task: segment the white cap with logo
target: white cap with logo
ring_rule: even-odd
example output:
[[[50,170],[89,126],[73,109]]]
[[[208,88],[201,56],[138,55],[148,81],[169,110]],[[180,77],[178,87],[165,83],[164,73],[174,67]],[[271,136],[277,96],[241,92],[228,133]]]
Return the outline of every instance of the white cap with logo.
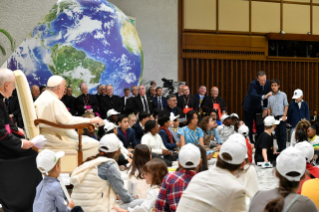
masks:
[[[303,91],[301,89],[297,89],[294,91],[294,95],[293,95],[292,99],[297,99],[301,97],[302,95],[303,97]]]
[[[224,161],[230,164],[234,164],[238,165],[242,163],[245,159],[247,152],[246,140],[245,140],[244,136],[238,133],[237,133],[230,135],[226,142],[222,144],[219,154],[219,158]],[[227,160],[222,157],[223,153],[228,153],[231,157],[232,158],[231,160]]]
[[[226,114],[224,114],[223,116],[222,114],[221,121],[223,124],[224,120],[225,120],[232,117]]]
[[[118,115],[121,113],[116,111],[117,110],[111,109],[109,111],[108,109],[107,116],[108,118],[113,115]]]
[[[276,119],[272,116],[267,116],[264,120],[264,126],[266,126],[270,127],[271,126],[280,124],[280,121],[278,120],[274,120]]]
[[[121,146],[121,142],[117,136],[113,133],[111,134],[107,134],[102,137],[100,141],[99,150],[105,153],[108,153],[117,151]]]
[[[295,146],[295,148],[299,149],[302,153],[303,151],[304,156],[305,156],[308,163],[312,163],[311,162],[314,156],[314,149],[312,144],[311,144],[307,141],[301,141],[303,142],[298,142]]]
[[[238,133],[244,136],[248,136],[249,134],[249,128],[244,124],[238,128]]]
[[[64,156],[66,154],[62,151],[56,152],[56,153],[51,150],[47,149],[45,149],[39,153],[36,159],[37,167],[40,171],[42,173],[46,173],[48,176],[48,172],[52,170],[60,158]]]
[[[184,168],[195,168],[199,165],[201,157],[201,154],[199,148],[193,144],[189,143],[188,143],[181,148],[179,154],[179,159],[180,165]]]
[[[117,127],[114,123],[110,122],[104,122],[104,129],[106,133],[112,130]]]
[[[306,162],[304,154],[298,149],[293,147],[288,147],[280,153],[276,160],[276,168],[279,173],[284,177],[290,181],[300,181],[304,174],[306,169]],[[295,176],[291,176],[288,174],[292,172],[296,172],[300,174],[300,175]]]

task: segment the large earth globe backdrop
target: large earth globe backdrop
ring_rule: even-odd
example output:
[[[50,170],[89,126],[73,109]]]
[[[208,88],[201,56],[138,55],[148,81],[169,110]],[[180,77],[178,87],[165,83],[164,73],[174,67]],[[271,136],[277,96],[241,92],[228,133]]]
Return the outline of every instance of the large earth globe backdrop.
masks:
[[[59,0],[16,50],[8,60],[8,68],[12,70],[20,69],[25,73],[30,85],[46,85],[48,78],[53,75],[58,75],[62,76],[67,80],[67,84],[72,86],[74,95],[80,95],[79,85],[83,82],[87,84],[91,94],[96,93],[96,89],[99,84],[109,84],[113,85],[115,94],[119,95],[123,95],[123,89],[138,84],[141,79],[143,71],[143,53],[141,41],[135,28],[124,13],[114,5],[104,0]]]

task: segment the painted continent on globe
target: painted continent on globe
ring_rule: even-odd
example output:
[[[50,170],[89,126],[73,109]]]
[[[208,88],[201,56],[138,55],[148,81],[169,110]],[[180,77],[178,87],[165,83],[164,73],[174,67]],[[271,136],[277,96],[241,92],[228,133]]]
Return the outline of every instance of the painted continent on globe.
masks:
[[[115,6],[105,0],[59,0],[29,35],[16,50],[8,60],[8,68],[12,70],[20,69],[25,73],[30,85],[46,85],[48,78],[53,75],[59,75],[65,78],[67,82],[73,89],[73,94],[76,96],[80,94],[79,84],[83,82],[87,84],[91,94],[96,93],[96,89],[99,84],[109,84],[113,85],[115,94],[119,95],[123,95],[123,89],[138,84],[141,79],[143,71],[143,53],[141,41],[136,30],[124,13]]]

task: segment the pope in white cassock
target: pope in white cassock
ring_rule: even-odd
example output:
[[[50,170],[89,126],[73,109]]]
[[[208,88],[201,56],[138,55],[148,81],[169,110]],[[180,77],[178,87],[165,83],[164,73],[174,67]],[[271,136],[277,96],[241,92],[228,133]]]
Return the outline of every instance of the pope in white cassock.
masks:
[[[101,118],[97,117],[89,119],[89,118],[76,117],[71,115],[61,100],[64,94],[66,82],[61,76],[54,76],[50,77],[47,83],[47,88],[38,98],[34,103],[36,110],[37,117],[54,123],[68,125],[68,124],[91,123],[96,123],[102,125],[104,124]],[[46,137],[50,141],[43,148],[53,148],[57,149],[61,148],[66,149],[78,149],[78,133],[74,130],[55,128],[44,124],[40,124],[40,133]],[[97,154],[98,152],[99,142],[96,140],[87,136],[82,136],[82,140],[83,160],[85,160],[89,157]]]

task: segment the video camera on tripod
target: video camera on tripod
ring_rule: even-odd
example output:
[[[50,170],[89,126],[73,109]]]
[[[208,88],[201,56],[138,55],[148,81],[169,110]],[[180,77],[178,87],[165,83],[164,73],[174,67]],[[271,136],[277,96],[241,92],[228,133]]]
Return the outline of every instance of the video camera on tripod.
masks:
[[[165,78],[160,79],[163,81],[163,88],[167,88],[165,89],[167,90],[163,91],[163,96],[165,96],[165,97],[171,94],[174,94],[175,88],[178,88],[178,86],[183,85],[185,85],[185,82],[176,81],[172,80],[169,80]]]

